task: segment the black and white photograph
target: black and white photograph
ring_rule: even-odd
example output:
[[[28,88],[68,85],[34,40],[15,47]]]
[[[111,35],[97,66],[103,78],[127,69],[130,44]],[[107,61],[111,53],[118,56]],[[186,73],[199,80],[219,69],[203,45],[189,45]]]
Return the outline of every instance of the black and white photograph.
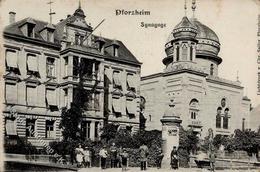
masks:
[[[0,66],[1,81],[0,102],[1,115],[0,122],[0,171],[13,172],[23,171],[28,172],[48,171],[59,172],[117,172],[158,171],[175,172],[260,172],[260,0],[86,0],[0,0],[1,55]]]

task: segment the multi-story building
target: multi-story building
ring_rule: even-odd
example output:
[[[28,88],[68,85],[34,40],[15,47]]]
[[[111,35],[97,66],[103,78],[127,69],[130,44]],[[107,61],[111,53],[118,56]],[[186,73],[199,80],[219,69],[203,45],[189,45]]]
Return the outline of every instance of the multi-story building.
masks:
[[[248,128],[249,124],[250,100],[243,95],[243,88],[239,80],[235,81],[226,80],[218,76],[218,68],[222,61],[222,58],[218,56],[220,49],[220,42],[218,37],[214,31],[193,17],[189,19],[185,16],[177,26],[172,31],[165,45],[166,57],[162,60],[165,67],[163,72],[141,77],[141,94],[146,100],[145,111],[144,113],[147,119],[146,123],[147,129],[162,129],[160,120],[164,114],[171,101],[175,104],[174,113],[180,116],[184,128],[190,128],[200,136],[205,137],[208,133],[208,129],[212,127],[214,134],[229,135],[236,129]]]
[[[100,36],[96,36],[92,34],[93,30],[91,26],[87,24],[83,10],[79,7],[72,15],[68,15],[67,18],[54,25],[50,23],[30,18],[26,18],[19,21],[15,21],[15,13],[10,11],[10,25],[6,26],[3,33],[4,39],[5,65],[4,82],[5,86],[4,93],[4,108],[3,113],[5,120],[5,134],[8,138],[14,136],[25,137],[33,144],[40,146],[36,137],[33,131],[37,131],[37,137],[40,137],[47,142],[62,138],[61,130],[59,126],[61,118],[61,109],[64,107],[70,108],[71,104],[75,98],[75,89],[79,82],[79,72],[82,72],[84,76],[84,88],[93,92],[89,101],[85,102],[86,106],[81,127],[86,138],[95,139],[99,137],[99,133],[104,121],[113,122],[134,132],[139,127],[140,71],[141,64],[126,47],[121,41],[104,38]]]

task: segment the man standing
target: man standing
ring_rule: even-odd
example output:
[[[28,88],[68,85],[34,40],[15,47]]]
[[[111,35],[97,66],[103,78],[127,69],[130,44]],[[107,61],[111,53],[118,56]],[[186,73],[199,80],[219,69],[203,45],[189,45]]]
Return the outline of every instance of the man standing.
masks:
[[[142,144],[139,149],[140,155],[141,166],[141,170],[146,170],[147,164],[147,157],[149,153],[148,151],[148,147],[144,144]]]
[[[110,155],[111,159],[111,168],[116,168],[117,166],[117,159],[118,155],[117,157],[118,152],[116,147],[114,142],[113,144],[112,142],[112,146],[110,148],[110,153],[111,157]]]
[[[107,149],[106,151],[106,147],[104,144],[103,149],[102,147],[99,153],[101,160],[101,168],[104,169],[106,168],[106,161],[108,154]]]
[[[158,154],[156,158],[157,169],[160,169],[161,167],[162,160],[164,156],[164,155],[161,148],[158,149]]]

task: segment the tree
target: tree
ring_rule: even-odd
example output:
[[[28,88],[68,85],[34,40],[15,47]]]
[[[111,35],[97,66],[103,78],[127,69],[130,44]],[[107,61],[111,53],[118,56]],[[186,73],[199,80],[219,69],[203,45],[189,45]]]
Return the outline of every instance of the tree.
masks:
[[[180,159],[180,166],[184,167],[188,167],[189,157],[189,156],[191,152],[195,152],[197,150],[198,146],[199,139],[196,135],[191,129],[189,130],[184,130],[183,127],[180,127],[179,135],[179,146],[178,150]]]
[[[179,135],[180,133],[179,141],[180,139],[179,144],[179,148],[181,148],[185,150],[189,153],[196,151],[198,148],[199,139],[196,135],[191,129],[189,130],[184,130],[183,127],[180,127],[180,130]]]
[[[114,139],[117,134],[117,132],[118,126],[113,123],[109,123],[105,125],[104,125],[102,129],[101,130],[102,134],[101,132],[101,138],[103,141],[104,139],[107,144],[111,139]]]
[[[248,154],[257,153],[259,148],[259,143],[258,136],[257,132],[253,131],[249,130],[251,129],[247,129],[243,131],[242,131],[238,129],[233,133],[235,133],[234,138],[234,146],[236,150],[243,150],[248,152]]]
[[[72,70],[79,76],[79,81],[77,85],[74,90],[73,97],[73,103],[72,101],[71,106],[69,109],[65,108],[62,109],[60,126],[58,127],[62,128],[63,139],[67,140],[71,139],[74,140],[81,140],[85,138],[82,135],[81,127],[81,123],[83,116],[84,111],[88,109],[87,108],[86,103],[91,99],[91,95],[94,93],[98,83],[97,79],[91,90],[88,90],[84,88],[84,83],[86,79],[84,75],[85,75],[85,68],[87,67],[85,63],[82,62]]]

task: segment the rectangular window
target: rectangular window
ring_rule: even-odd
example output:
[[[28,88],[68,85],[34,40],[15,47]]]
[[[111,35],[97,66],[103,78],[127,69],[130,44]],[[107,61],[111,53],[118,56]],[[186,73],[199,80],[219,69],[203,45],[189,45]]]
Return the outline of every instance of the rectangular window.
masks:
[[[51,120],[46,120],[46,124],[45,137],[48,138],[55,138],[55,128],[54,127],[55,121]]]
[[[50,42],[54,42],[53,35],[55,34],[51,31],[47,31],[47,41]]]
[[[100,94],[99,93],[95,93],[94,98],[94,107],[96,111],[99,111],[100,110],[99,103],[99,98]]]
[[[229,120],[227,115],[226,114],[223,118],[223,127],[224,129],[228,129],[228,122]]]
[[[64,76],[67,76],[68,74],[68,57],[64,57],[64,66],[65,64],[64,69]]]
[[[85,138],[90,138],[90,127],[91,121],[83,121],[81,124],[82,133],[82,137]]]
[[[35,132],[35,121],[37,120],[33,119],[26,119],[26,136],[29,137],[34,137],[35,135],[34,136]]]
[[[221,115],[219,114],[217,114],[216,119],[216,128],[221,128]]]
[[[75,45],[79,45],[80,43],[80,35],[79,34],[75,34]]]
[[[99,128],[100,122],[95,122],[95,131],[94,135],[95,133],[95,138],[98,138],[99,136]]]
[[[26,36],[33,38],[34,38],[34,25],[32,25],[28,24],[27,33],[28,35]]]
[[[37,88],[35,87],[31,87],[27,86],[26,89],[26,98],[27,104],[28,106],[32,106],[36,105],[37,95]]]
[[[53,58],[48,57],[46,61],[46,71],[47,77],[51,77],[49,78],[54,77],[55,77],[55,59]]]
[[[183,61],[186,61],[187,59],[188,53],[188,49],[187,44],[183,44],[182,47],[182,57],[181,57]]]
[[[17,99],[18,97],[17,92],[18,92],[17,88],[17,84],[5,84],[5,93],[6,103],[15,104],[17,103]]]
[[[194,47],[190,46],[190,61],[194,60],[193,59],[193,48]]]
[[[179,46],[177,46],[176,51],[176,61],[179,61],[179,57],[180,51],[179,50]]]
[[[66,88],[67,89],[63,89],[64,93],[64,106],[67,107],[68,105],[68,89]]]
[[[76,57],[73,57],[73,76],[78,76],[79,72],[79,63],[78,59],[80,58]]]

